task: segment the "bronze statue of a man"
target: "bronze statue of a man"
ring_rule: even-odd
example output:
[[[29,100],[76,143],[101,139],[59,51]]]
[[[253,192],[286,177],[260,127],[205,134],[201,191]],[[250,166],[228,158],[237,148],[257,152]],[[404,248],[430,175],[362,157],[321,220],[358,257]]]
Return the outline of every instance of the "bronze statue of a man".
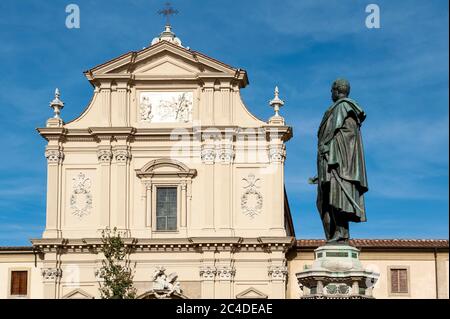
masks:
[[[363,194],[368,191],[368,187],[365,164],[363,146],[360,129],[366,115],[359,105],[353,100],[348,97],[350,90],[350,83],[344,79],[337,79],[333,83],[331,91],[333,103],[325,113],[318,131],[318,151],[317,162],[318,176],[311,180],[318,185],[317,207],[321,217],[326,237],[328,243],[347,243],[349,239],[349,222],[366,222],[366,214]]]

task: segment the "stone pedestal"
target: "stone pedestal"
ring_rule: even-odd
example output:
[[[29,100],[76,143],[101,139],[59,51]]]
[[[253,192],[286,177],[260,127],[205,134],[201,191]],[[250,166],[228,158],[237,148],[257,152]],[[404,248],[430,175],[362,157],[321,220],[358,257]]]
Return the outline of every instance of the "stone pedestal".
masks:
[[[359,259],[359,250],[354,247],[346,245],[326,245],[320,247],[315,250],[315,260],[313,264],[307,267],[296,275],[300,288],[303,292],[302,299],[354,299],[373,298],[372,293],[372,289],[380,274],[364,269]]]
[[[63,127],[64,125],[64,123],[62,119],[58,118],[49,118],[46,123],[46,127]]]

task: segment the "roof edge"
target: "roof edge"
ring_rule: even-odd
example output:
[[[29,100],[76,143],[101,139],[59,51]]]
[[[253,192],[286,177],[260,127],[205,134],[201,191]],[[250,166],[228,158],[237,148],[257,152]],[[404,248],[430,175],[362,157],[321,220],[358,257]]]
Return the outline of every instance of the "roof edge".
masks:
[[[375,248],[388,249],[418,249],[416,248],[425,249],[449,249],[449,240],[445,239],[351,239],[349,245],[359,248],[369,248],[377,249]],[[296,239],[296,250],[307,249],[314,249],[318,247],[326,244],[326,241],[321,239]]]

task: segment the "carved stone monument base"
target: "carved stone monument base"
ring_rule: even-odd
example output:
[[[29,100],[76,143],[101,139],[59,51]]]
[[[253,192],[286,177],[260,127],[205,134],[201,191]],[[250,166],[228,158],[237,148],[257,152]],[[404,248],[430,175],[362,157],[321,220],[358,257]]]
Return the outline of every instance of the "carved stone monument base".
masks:
[[[307,267],[296,275],[300,288],[303,292],[302,299],[358,299],[373,298],[372,293],[372,288],[375,284],[380,274],[364,269],[359,259],[359,250],[354,247],[346,245],[326,245],[320,247],[315,250],[315,260],[312,265]]]

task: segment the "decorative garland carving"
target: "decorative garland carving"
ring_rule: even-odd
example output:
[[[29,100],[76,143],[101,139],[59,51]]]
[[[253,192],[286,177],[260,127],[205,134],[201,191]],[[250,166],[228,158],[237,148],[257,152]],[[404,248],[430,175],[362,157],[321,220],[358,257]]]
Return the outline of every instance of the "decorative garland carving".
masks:
[[[223,266],[219,268],[218,267],[217,272],[218,278],[221,280],[231,280],[234,276],[236,271],[234,268],[227,266]]]
[[[341,295],[345,295],[350,293],[351,292],[350,287],[346,284],[329,283],[325,288],[326,293],[330,295],[340,294]]]
[[[58,268],[42,268],[41,273],[43,277],[44,280],[54,280],[59,277],[62,277],[62,270]]]
[[[91,182],[90,178],[87,178],[84,173],[80,172],[77,176],[73,178],[73,190],[72,194],[70,198],[70,206],[72,210],[72,214],[80,219],[86,215],[90,214],[92,206]]]
[[[233,161],[235,154],[233,147],[231,144],[224,144],[226,145],[222,145],[218,153],[218,157],[219,161],[225,164],[229,164]]]
[[[45,152],[45,156],[47,159],[48,163],[57,163],[64,158],[64,154],[62,151],[58,150],[46,150]]]
[[[202,145],[201,155],[201,159],[203,163],[208,164],[214,164],[215,159],[216,157],[216,153],[215,146],[213,145]]]
[[[251,218],[261,213],[262,208],[263,204],[263,197],[258,190],[259,186],[257,184],[260,180],[260,178],[256,178],[254,174],[249,174],[247,178],[242,178],[242,180],[247,183],[244,187],[245,192],[241,195],[241,208],[243,213]]]
[[[216,268],[212,266],[202,266],[200,270],[200,275],[203,279],[208,280],[214,280],[214,278],[217,272]]]
[[[288,272],[286,266],[270,266],[268,272],[269,277],[271,277],[271,279],[278,280],[283,280],[285,279]]]
[[[273,145],[269,146],[269,154],[270,162],[273,163],[282,163],[284,160],[286,156],[285,146],[283,145]]]
[[[131,157],[131,153],[127,150],[115,150],[114,149],[113,154],[117,162],[122,163],[126,163]]]
[[[99,162],[104,163],[110,163],[111,159],[112,159],[113,155],[111,150],[101,150],[97,151],[97,154]]]

